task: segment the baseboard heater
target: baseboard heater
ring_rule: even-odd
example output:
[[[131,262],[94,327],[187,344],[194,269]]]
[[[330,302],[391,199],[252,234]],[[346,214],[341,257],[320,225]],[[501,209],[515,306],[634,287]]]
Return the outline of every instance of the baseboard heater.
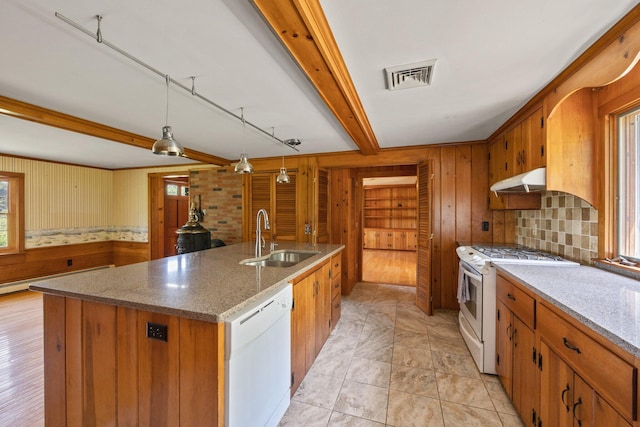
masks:
[[[39,281],[60,277],[72,275],[86,272],[110,268],[116,267],[112,264],[103,266],[86,269],[78,270],[69,272],[46,276],[34,278],[27,279],[19,281],[5,283],[0,285],[0,295],[24,290],[28,289],[29,284]]]

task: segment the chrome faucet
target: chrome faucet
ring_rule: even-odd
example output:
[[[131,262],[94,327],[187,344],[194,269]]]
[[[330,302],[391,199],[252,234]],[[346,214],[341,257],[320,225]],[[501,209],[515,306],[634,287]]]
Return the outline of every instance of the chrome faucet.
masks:
[[[260,209],[257,214],[256,221],[256,236],[255,257],[257,258],[262,256],[262,249],[265,245],[265,242],[261,232],[260,221],[261,213],[264,220],[264,229],[269,231],[270,227],[269,220],[267,211],[264,209]]]

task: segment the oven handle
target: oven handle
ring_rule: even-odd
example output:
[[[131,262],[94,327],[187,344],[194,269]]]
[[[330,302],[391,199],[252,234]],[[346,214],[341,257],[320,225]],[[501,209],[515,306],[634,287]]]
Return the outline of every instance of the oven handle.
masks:
[[[472,279],[473,279],[479,282],[482,282],[482,276],[472,273],[472,272],[465,268],[465,266],[461,263],[460,269],[461,267],[463,270],[463,274],[466,275]]]

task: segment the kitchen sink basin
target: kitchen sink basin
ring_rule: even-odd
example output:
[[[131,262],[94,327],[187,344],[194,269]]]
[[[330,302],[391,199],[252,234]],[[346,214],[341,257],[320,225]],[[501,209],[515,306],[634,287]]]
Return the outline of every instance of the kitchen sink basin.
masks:
[[[297,251],[284,250],[280,251],[274,252],[265,257],[242,260],[239,264],[246,265],[256,266],[277,267],[290,267],[302,261],[318,254],[320,252],[314,251]]]

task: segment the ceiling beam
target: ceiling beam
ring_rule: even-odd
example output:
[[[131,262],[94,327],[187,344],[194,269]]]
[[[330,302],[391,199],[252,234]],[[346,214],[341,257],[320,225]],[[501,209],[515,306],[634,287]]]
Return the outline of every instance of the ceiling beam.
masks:
[[[376,138],[352,81],[323,11],[318,0],[286,0],[282,1],[264,0],[252,0],[254,5],[314,85],[319,94],[363,154],[368,155],[377,153],[380,149]]]
[[[62,129],[133,146],[145,149],[150,151],[155,141],[150,138],[139,135],[59,112],[9,98],[0,96],[0,114],[22,119]],[[186,148],[185,155],[190,159],[201,162],[217,165],[230,165],[230,160]]]

